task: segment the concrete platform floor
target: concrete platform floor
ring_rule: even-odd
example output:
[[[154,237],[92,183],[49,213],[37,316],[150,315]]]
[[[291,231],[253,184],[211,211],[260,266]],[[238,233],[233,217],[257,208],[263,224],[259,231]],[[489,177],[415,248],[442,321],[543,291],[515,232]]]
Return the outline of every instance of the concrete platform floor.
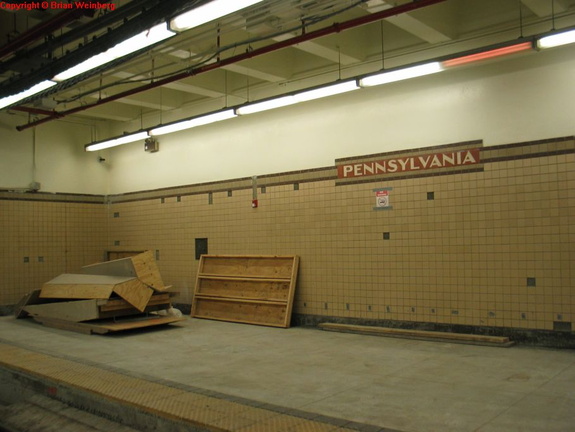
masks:
[[[205,396],[213,395],[225,402],[267,409],[299,419],[315,419],[317,425],[307,429],[294,423],[276,430],[344,430],[424,432],[432,431],[483,432],[575,431],[575,351],[518,347],[502,348],[335,333],[300,327],[283,329],[192,319],[159,329],[109,335],[86,335],[45,327],[29,319],[17,320],[12,317],[0,317],[0,344],[4,345],[5,358],[14,364],[31,360],[25,351],[67,362],[89,366],[91,380],[108,379],[111,373],[126,380],[136,379]],[[245,430],[276,431],[270,422],[266,425],[244,427]]]

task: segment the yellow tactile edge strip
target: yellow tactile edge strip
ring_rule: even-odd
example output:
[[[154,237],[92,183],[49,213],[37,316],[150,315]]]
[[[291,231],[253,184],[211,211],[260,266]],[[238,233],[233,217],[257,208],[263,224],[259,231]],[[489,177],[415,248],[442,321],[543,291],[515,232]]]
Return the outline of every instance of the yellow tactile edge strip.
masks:
[[[318,421],[311,420],[213,397],[203,395],[107,370],[65,359],[32,351],[8,344],[0,343],[0,366],[51,381],[56,385],[64,385],[79,389],[121,404],[125,404],[147,413],[213,431],[262,432],[293,432],[297,431],[342,432],[357,430]]]

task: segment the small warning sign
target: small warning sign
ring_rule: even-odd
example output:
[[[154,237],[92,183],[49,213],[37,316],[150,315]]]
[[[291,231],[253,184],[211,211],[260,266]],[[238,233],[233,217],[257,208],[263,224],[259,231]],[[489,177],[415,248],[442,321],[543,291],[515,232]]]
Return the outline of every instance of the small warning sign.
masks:
[[[389,194],[389,190],[380,190],[375,192],[376,196],[376,207],[379,208],[385,208],[390,206]]]

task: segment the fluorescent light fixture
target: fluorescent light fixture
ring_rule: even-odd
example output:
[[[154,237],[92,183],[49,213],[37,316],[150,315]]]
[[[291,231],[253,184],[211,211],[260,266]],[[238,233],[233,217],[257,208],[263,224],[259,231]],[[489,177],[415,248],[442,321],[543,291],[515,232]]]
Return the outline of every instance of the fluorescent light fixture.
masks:
[[[524,42],[518,44],[481,52],[456,58],[441,62],[444,67],[450,67],[463,65],[483,60],[495,58],[519,52],[530,50],[532,49],[532,42]]]
[[[118,44],[104,52],[90,58],[55,76],[53,79],[57,81],[63,81],[83,73],[101,66],[114,60],[142,49],[155,44],[159,42],[175,35],[175,33],[167,29],[166,24],[162,23],[151,28]]]
[[[153,129],[149,132],[152,137],[175,132],[220,121],[229,119],[235,117],[236,115],[233,109],[222,111],[188,120],[160,127]]]
[[[128,135],[117,138],[97,143],[89,144],[85,146],[85,151],[96,151],[105,149],[145,139],[149,137],[148,133],[146,131]]]
[[[212,21],[263,1],[264,0],[213,0],[213,1],[183,13],[177,16],[170,21],[170,28],[175,31],[184,31]]]
[[[437,62],[434,62],[425,64],[392,71],[366,77],[359,80],[359,85],[362,87],[374,86],[398,81],[436,73],[443,70],[441,63]]]
[[[14,95],[8,96],[0,99],[0,109],[4,108],[43,91],[57,84],[58,83],[48,80],[35,84],[35,85],[28,89]]]
[[[243,115],[255,113],[263,111],[291,105],[297,103],[321,98],[339,94],[358,89],[357,82],[354,80],[346,82],[302,92],[297,94],[284,96],[257,103],[255,103],[240,107],[236,109],[236,115]]]
[[[288,96],[278,97],[278,98],[269,100],[240,107],[236,109],[236,115],[243,115],[250,114],[273,109],[290,105],[297,103],[297,101],[292,94]]]
[[[302,92],[294,95],[294,99],[298,102],[303,102],[316,99],[330,96],[340,94],[358,89],[359,89],[357,82],[355,80],[341,83],[312,90]]]
[[[555,47],[568,44],[575,42],[575,30],[568,31],[543,37],[537,41],[537,46],[542,49]]]

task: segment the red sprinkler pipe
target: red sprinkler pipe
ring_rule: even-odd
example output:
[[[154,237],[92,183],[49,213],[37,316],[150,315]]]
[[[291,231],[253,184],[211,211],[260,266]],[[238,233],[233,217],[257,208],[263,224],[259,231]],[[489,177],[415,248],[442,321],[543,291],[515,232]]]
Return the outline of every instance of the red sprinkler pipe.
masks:
[[[335,23],[328,27],[299,35],[295,37],[225,59],[219,61],[215,63],[199,67],[155,82],[102,99],[91,105],[85,105],[62,112],[55,112],[49,116],[15,128],[19,131],[45,123],[49,121],[69,115],[126,97],[148,90],[185,78],[220,68],[237,62],[255,57],[317,38],[381,20],[390,17],[446,1],[447,0],[419,0],[410,3],[357,18],[341,23]]]

